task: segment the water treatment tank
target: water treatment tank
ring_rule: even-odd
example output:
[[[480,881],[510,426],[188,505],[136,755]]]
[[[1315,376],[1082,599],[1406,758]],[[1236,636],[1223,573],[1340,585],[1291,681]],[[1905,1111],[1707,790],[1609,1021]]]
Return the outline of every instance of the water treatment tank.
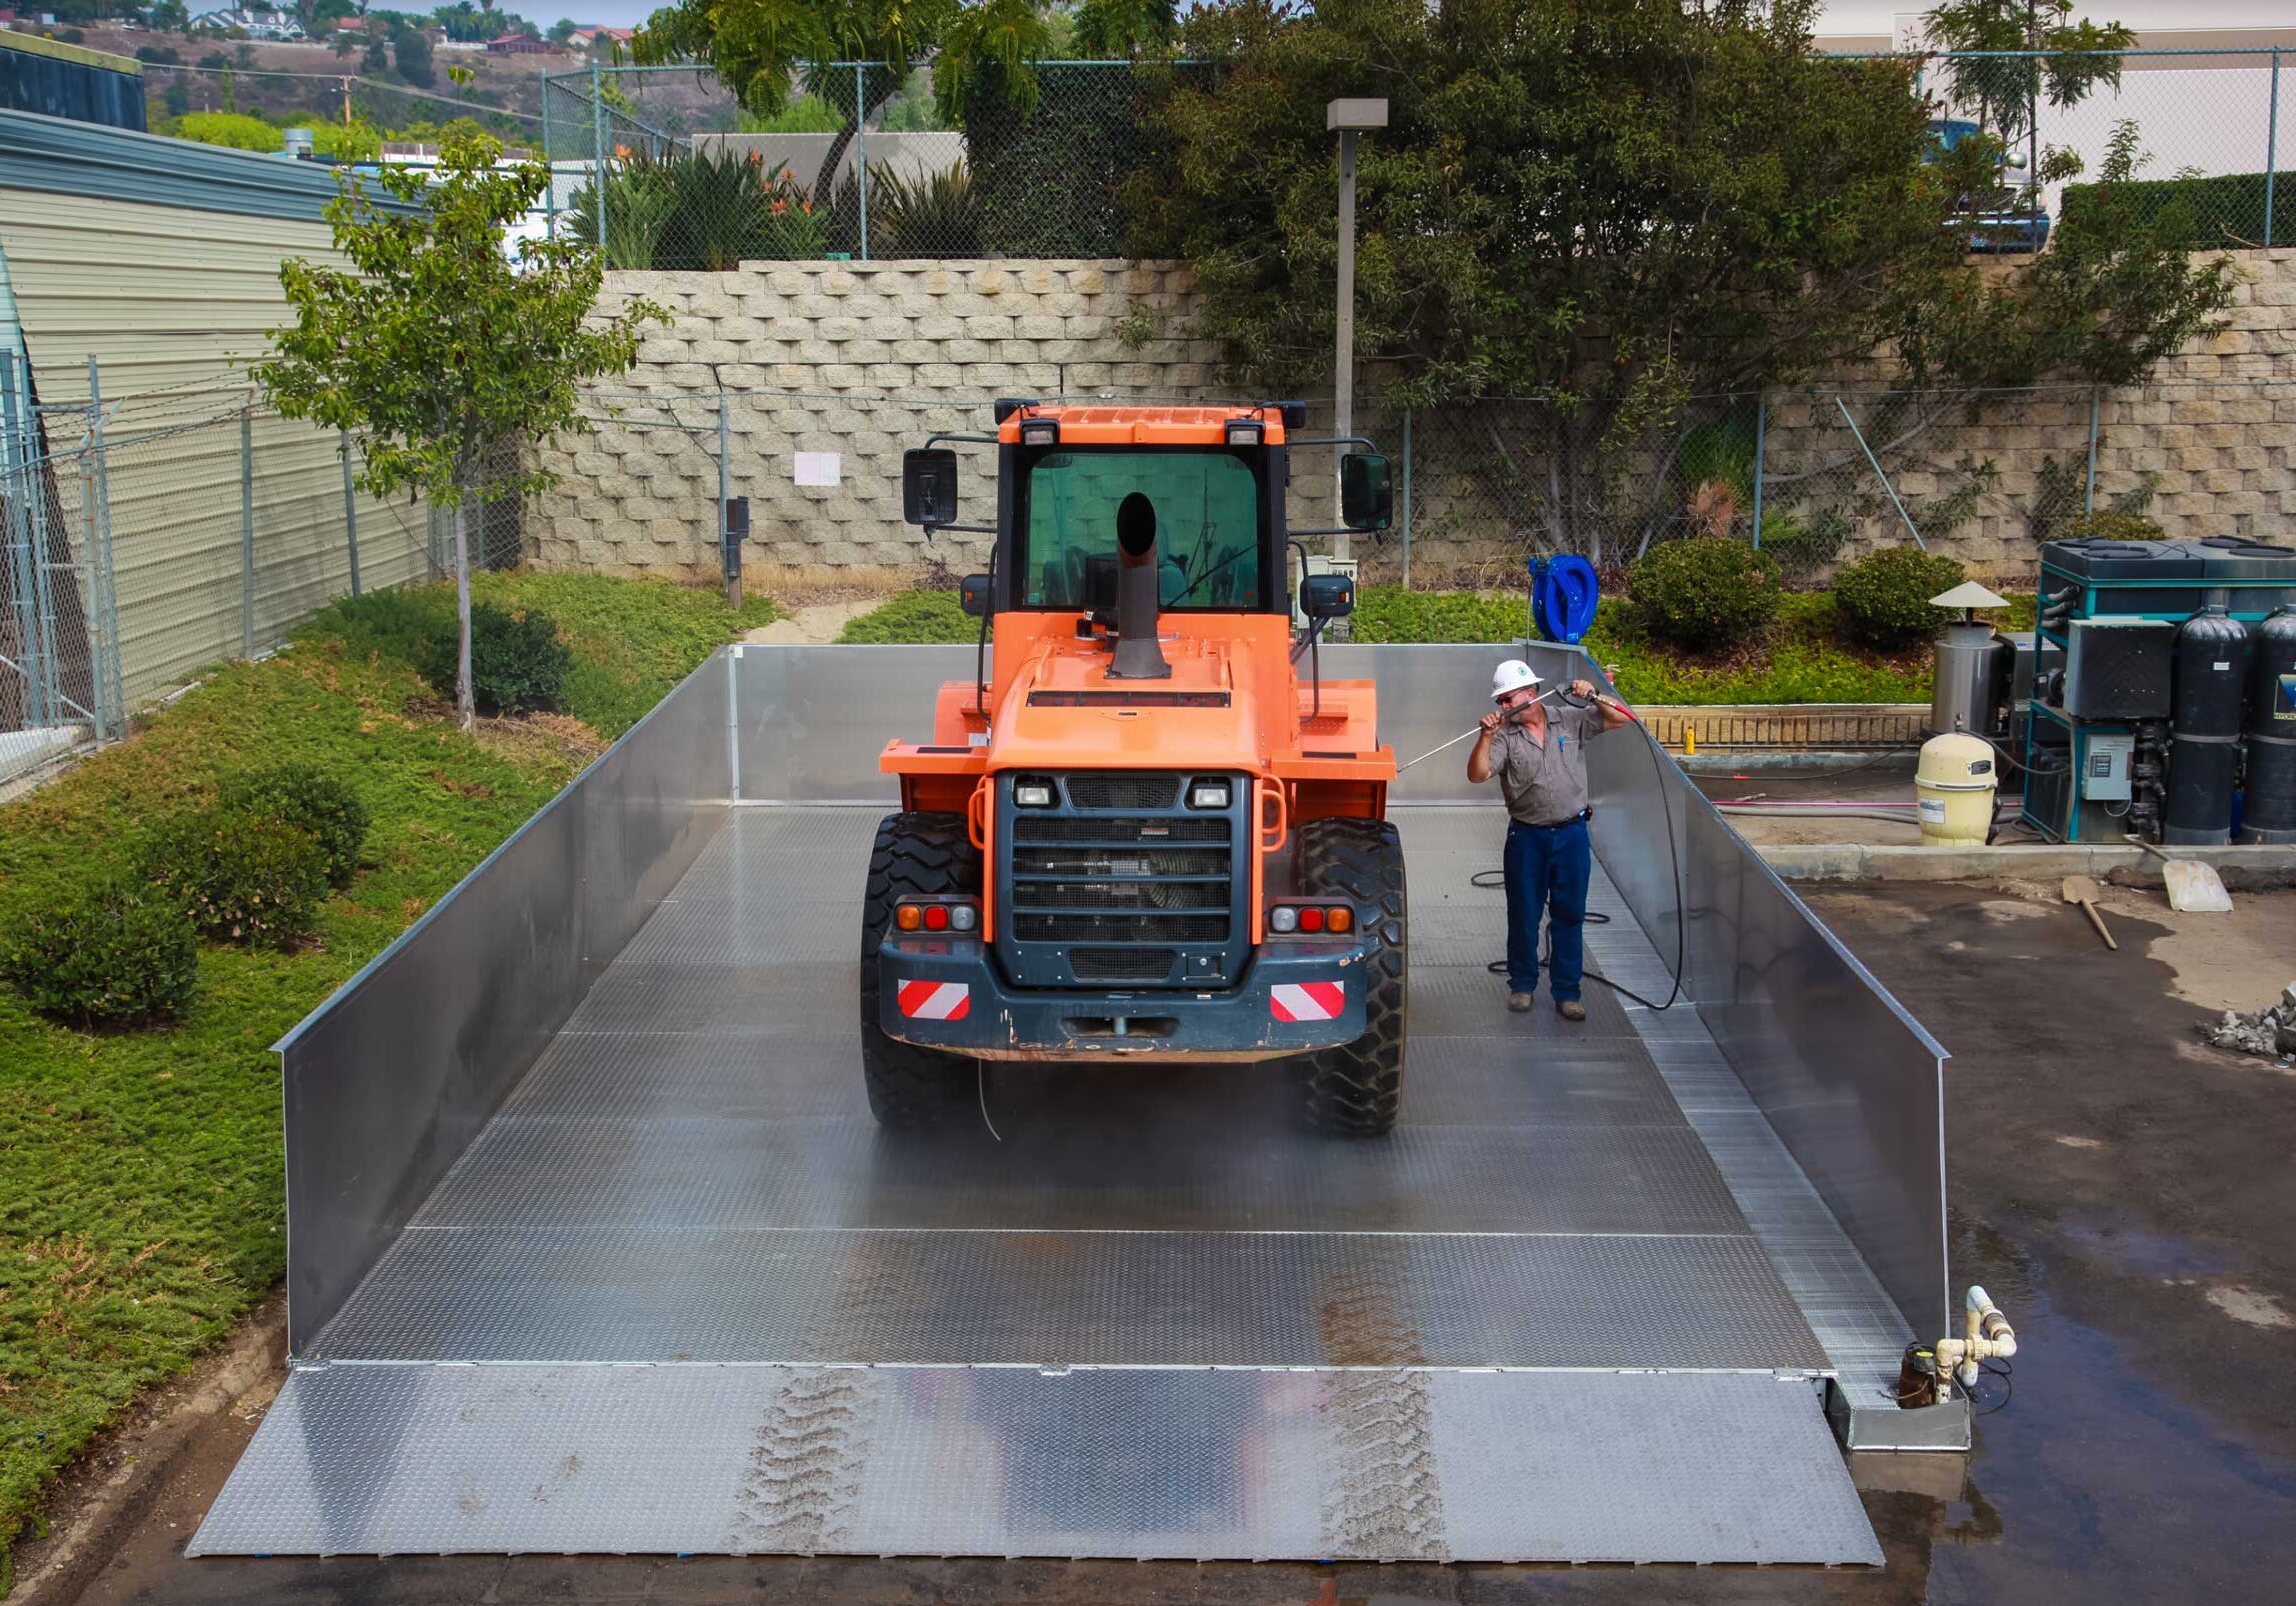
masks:
[[[2171,845],[2219,845],[2229,843],[2251,641],[2246,627],[2217,602],[2189,618],[2176,634],[2173,660],[2170,770],[2164,840]]]
[[[1924,845],[1950,846],[1983,845],[1990,835],[1997,780],[1994,750],[1989,743],[1967,733],[1949,732],[1930,739],[1921,747],[1916,774],[1918,823]]]
[[[2296,609],[2282,608],[2257,625],[2251,638],[2252,658],[2246,727],[2247,775],[2243,800],[2241,841],[2256,843],[2296,843]]]

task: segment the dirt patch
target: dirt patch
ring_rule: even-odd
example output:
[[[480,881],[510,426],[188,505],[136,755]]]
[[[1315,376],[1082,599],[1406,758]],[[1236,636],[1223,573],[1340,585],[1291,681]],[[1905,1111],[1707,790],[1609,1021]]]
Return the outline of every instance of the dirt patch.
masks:
[[[866,600],[877,601],[925,583],[925,569],[901,567],[835,568],[827,566],[764,563],[745,566],[744,579],[749,592],[771,597],[783,610],[792,612],[824,604]]]
[[[286,1345],[285,1293],[275,1292],[238,1324],[231,1336],[183,1376],[148,1392],[59,1476],[41,1505],[45,1536],[19,1545],[14,1552],[16,1583],[8,1599],[30,1606],[59,1606],[74,1599],[109,1561],[132,1529],[152,1527],[153,1490],[188,1457],[216,1458],[210,1445],[228,1444],[220,1463],[227,1471],[279,1388]]]
[[[852,620],[875,609],[885,600],[882,596],[865,596],[848,599],[816,603],[797,608],[768,625],[747,634],[743,639],[748,642],[774,644],[818,644],[835,642]]]

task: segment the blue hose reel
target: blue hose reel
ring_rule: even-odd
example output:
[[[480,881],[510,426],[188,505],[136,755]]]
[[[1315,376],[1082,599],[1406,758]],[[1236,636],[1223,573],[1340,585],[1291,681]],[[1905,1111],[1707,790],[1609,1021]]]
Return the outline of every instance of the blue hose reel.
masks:
[[[1595,621],[1600,599],[1598,577],[1593,565],[1581,556],[1568,554],[1532,559],[1529,564],[1534,624],[1541,638],[1565,644],[1578,644]]]

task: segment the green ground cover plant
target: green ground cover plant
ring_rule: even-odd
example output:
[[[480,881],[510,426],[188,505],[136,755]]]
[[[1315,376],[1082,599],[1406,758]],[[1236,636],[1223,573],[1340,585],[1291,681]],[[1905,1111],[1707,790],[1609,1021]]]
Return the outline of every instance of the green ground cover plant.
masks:
[[[285,764],[349,782],[370,821],[354,876],[314,904],[310,935],[284,950],[213,942],[198,949],[196,989],[163,975],[156,999],[182,1011],[174,1026],[92,1033],[52,1023],[14,986],[0,986],[0,1547],[19,1531],[49,1477],[144,1388],[182,1370],[276,1283],[285,1266],[279,1073],[269,1045],[400,933],[710,651],[774,617],[762,598],[736,614],[710,591],[587,575],[480,574],[475,588],[498,606],[547,608],[574,656],[565,715],[485,722],[468,735],[416,670],[415,651],[432,617],[453,615],[449,587],[374,594],[324,610],[267,662],[226,666],[119,744],[0,810],[0,931],[24,931],[41,911],[75,906],[133,867],[171,821],[211,808],[255,772]]]

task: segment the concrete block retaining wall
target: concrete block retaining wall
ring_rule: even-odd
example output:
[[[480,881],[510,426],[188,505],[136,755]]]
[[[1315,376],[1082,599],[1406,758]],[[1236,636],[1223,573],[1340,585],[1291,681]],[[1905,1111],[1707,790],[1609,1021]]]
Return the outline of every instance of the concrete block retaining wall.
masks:
[[[992,396],[1104,393],[1121,399],[1232,400],[1241,392],[1221,378],[1217,348],[1188,336],[1202,303],[1190,270],[1181,263],[1108,261],[757,263],[727,274],[620,272],[607,275],[605,308],[642,294],[670,309],[675,323],[648,333],[637,365],[596,408],[597,434],[564,438],[541,456],[563,482],[526,509],[526,555],[536,564],[628,573],[715,574],[717,392],[729,391],[732,492],[752,499],[751,560],[828,567],[976,565],[984,540],[943,534],[931,544],[898,518],[900,454],[936,430],[985,431]],[[2242,281],[2225,331],[2193,342],[2140,390],[2100,396],[2097,502],[2158,477],[2149,514],[2173,536],[2232,534],[2281,540],[2296,508],[2296,249],[2241,252]],[[2037,559],[2030,514],[2048,463],[2085,471],[2090,394],[2060,390],[1995,401],[1976,425],[1943,418],[1887,463],[1909,505],[1946,492],[1959,459],[1990,459],[2000,475],[1971,518],[1930,542],[1996,582],[2029,581]],[[1777,392],[1771,397],[1765,462],[1772,477],[1832,461],[1821,504],[1848,510],[1856,529],[1849,551],[1904,541],[1902,529],[1826,395]],[[1519,544],[1500,519],[1426,519],[1414,561],[1431,571],[1477,564],[1499,573]],[[1295,523],[1330,523],[1328,468],[1304,454],[1291,486]],[[1472,507],[1489,488],[1444,485],[1436,453],[1421,453],[1420,508]],[[987,523],[993,511],[992,459],[967,454],[966,517]],[[836,453],[836,484],[797,485],[797,453]],[[1398,543],[1364,546],[1372,575],[1393,572]],[[1848,392],[1887,383],[1883,369],[1841,379]]]

